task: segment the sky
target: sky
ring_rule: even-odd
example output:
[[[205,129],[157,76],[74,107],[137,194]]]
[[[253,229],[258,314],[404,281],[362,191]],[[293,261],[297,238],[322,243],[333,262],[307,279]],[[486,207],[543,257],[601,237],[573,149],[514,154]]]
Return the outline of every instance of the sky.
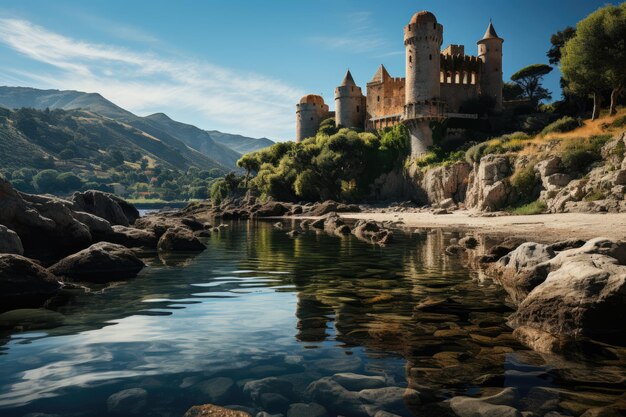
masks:
[[[356,82],[364,88],[380,64],[384,64],[393,77],[404,77],[403,28],[415,12],[425,9],[433,12],[444,27],[444,47],[449,44],[465,44],[467,54],[476,54],[476,41],[482,37],[491,18],[499,36],[505,39],[503,68],[505,81],[518,69],[533,63],[545,63],[551,34],[578,21],[608,2],[604,0],[431,0],[417,1],[343,0],[289,1],[285,0],[171,1],[110,0],[104,1],[35,0],[11,1],[0,0],[0,85],[95,92],[140,116],[163,112],[175,119],[205,129],[288,141],[295,136],[295,105],[301,96],[308,93],[320,94],[334,108],[334,90],[349,68]],[[560,96],[559,75],[557,70],[545,78],[545,84],[557,100]]]

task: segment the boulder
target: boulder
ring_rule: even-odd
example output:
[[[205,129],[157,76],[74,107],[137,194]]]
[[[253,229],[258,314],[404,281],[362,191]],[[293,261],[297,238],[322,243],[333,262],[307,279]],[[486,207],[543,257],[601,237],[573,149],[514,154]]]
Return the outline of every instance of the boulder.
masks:
[[[133,251],[123,246],[107,242],[101,242],[93,245],[88,248],[67,257],[52,265],[48,270],[55,275],[64,277],[72,281],[81,281],[98,283],[102,283],[111,281],[122,280],[136,276],[145,265],[134,253]]]
[[[253,213],[253,217],[275,217],[284,215],[290,211],[290,207],[286,204],[272,201],[266,203],[260,207]]]
[[[41,266],[31,260],[20,255],[12,254],[0,254],[0,297],[33,296],[54,294],[61,286],[61,285],[56,277]]]
[[[53,261],[70,253],[83,249],[91,244],[92,238],[88,227],[74,218],[70,209],[71,203],[56,197],[48,196],[38,196],[20,193],[13,189],[7,181],[0,179],[0,223],[15,232],[20,238],[26,256],[49,262]]]
[[[160,238],[158,242],[157,249],[163,252],[199,252],[205,250],[206,246],[201,242],[198,239],[191,231],[185,228],[175,227],[167,230]]]
[[[191,232],[195,232],[212,229],[211,225],[203,223],[192,217],[187,216],[183,217],[172,215],[155,214],[142,217],[135,222],[133,226],[136,228],[152,232],[158,239],[168,230],[172,228],[179,228],[186,229]]]
[[[0,224],[0,254],[6,253],[7,254],[14,254],[23,255],[24,251],[21,240],[15,232]]]
[[[112,194],[94,190],[89,190],[84,192],[77,192],[72,195],[72,200],[75,210],[87,212],[107,220],[111,225],[117,225],[128,226],[136,221],[139,217],[139,213],[136,208],[122,199]]]
[[[158,241],[157,237],[152,231],[117,225],[112,227],[112,230],[101,238],[101,240],[122,245],[131,248],[139,248],[156,249]]]
[[[368,220],[360,220],[354,225],[353,234],[359,239],[371,243],[382,245],[389,243],[392,239],[393,233],[389,230],[382,227],[376,222]]]
[[[315,204],[310,210],[307,214],[311,216],[322,216],[329,213],[333,212],[337,213],[344,212],[359,212],[361,211],[359,206],[354,204],[345,204],[339,203],[331,200],[327,200],[320,203]]]
[[[365,407],[371,410],[382,410],[408,417],[414,415],[409,411],[420,405],[419,393],[412,389],[397,387],[386,387],[382,388],[361,390],[358,394],[360,399],[366,405]]]
[[[527,242],[522,244],[512,251],[503,257],[489,268],[488,274],[492,276],[496,282],[500,283],[507,292],[514,303],[519,304],[533,289],[544,281],[549,270],[547,265],[538,266],[542,264],[556,256],[555,252],[549,246],[532,242]]]
[[[217,406],[210,404],[205,404],[191,407],[184,415],[183,417],[252,417],[252,415],[246,412],[242,411],[234,410]]]
[[[97,240],[99,236],[102,236],[112,232],[112,228],[110,223],[106,220],[102,218],[92,214],[85,212],[77,211],[73,211],[72,215],[74,218],[88,227],[93,239]]]
[[[148,395],[147,391],[141,388],[131,388],[115,393],[108,397],[106,404],[107,404],[107,409],[109,413],[119,415],[138,415],[142,413],[147,404],[147,399]]]

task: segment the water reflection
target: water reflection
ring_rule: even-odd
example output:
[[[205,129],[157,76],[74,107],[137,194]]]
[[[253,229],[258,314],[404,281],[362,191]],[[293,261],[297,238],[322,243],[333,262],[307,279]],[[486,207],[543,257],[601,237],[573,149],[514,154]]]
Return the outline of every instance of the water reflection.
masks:
[[[0,322],[15,329],[4,333],[6,342],[0,351],[0,409],[3,416],[20,416],[34,411],[67,415],[106,415],[107,397],[121,390],[138,387],[147,390],[148,402],[141,415],[180,416],[190,405],[212,402],[259,408],[240,389],[247,380],[279,375],[294,385],[293,402],[300,402],[309,383],[342,371],[383,376],[387,385],[416,388],[426,400],[436,403],[457,394],[474,394],[494,387],[515,386],[528,398],[541,398],[549,387],[573,393],[573,387],[592,386],[591,399],[576,399],[568,402],[597,405],[616,400],[624,386],[624,351],[610,346],[607,357],[573,361],[529,352],[513,340],[505,322],[510,310],[502,291],[465,266],[462,258],[443,255],[445,245],[457,234],[442,232],[398,235],[395,243],[384,248],[368,245],[353,238],[309,232],[295,239],[266,223],[238,222],[206,239],[208,250],[193,257],[149,258],[150,266],[135,279],[104,288],[68,290],[44,303],[43,309],[3,313]],[[227,396],[216,398],[209,382],[218,376],[237,382]],[[570,412],[557,402],[553,409]]]

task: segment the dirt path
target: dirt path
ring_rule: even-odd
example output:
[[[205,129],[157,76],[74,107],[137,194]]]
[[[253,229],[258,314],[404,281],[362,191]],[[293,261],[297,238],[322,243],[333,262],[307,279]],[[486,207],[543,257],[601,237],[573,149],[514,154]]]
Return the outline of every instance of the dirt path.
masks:
[[[403,221],[408,227],[446,228],[462,230],[474,230],[480,233],[513,235],[539,241],[551,241],[570,238],[587,239],[595,237],[604,237],[626,239],[626,213],[612,214],[565,213],[522,216],[477,217],[469,211],[457,211],[451,214],[443,215],[434,215],[430,213],[384,213],[378,212],[356,213],[342,213],[341,216],[347,219],[369,219],[380,222],[387,221]]]

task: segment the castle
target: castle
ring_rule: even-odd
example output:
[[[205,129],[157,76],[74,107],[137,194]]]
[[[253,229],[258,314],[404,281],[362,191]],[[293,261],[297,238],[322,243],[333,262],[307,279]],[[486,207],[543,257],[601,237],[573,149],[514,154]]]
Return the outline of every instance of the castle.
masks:
[[[477,118],[476,114],[463,113],[463,104],[480,96],[488,96],[493,99],[495,112],[501,111],[503,107],[502,49],[503,39],[498,36],[491,21],[482,39],[477,42],[478,56],[465,55],[464,45],[450,45],[442,51],[443,27],[431,12],[422,11],[415,14],[404,28],[404,39],[406,62],[406,78],[392,78],[382,64],[367,85],[367,95],[363,95],[362,90],[355,82],[348,70],[342,82],[335,90],[335,112],[331,112],[321,96],[311,94],[304,96],[296,106],[296,142],[315,135],[321,122],[326,118],[335,117],[337,126],[370,130],[375,130],[403,123],[408,127],[411,134],[411,154],[416,157],[425,152],[433,143],[431,122],[449,119]]]

